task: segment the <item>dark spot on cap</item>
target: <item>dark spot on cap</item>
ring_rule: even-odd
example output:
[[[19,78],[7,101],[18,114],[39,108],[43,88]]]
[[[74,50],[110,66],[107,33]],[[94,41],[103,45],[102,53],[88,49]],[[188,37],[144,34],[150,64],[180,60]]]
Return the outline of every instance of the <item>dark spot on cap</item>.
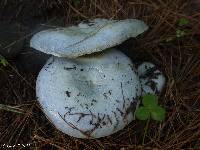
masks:
[[[74,64],[73,67],[64,67],[64,70],[76,70],[76,66]]]
[[[72,92],[67,91],[66,90],[66,94],[69,98],[71,93]]]
[[[125,115],[124,114],[119,108],[116,108],[117,111],[119,111],[121,116]]]
[[[104,122],[101,123],[105,126],[107,124]]]
[[[109,90],[108,92],[111,96],[112,92],[111,94],[112,90]]]
[[[130,64],[128,64],[130,67],[133,72],[134,70],[134,66]]]
[[[103,95],[105,98],[106,100],[108,98],[107,93],[103,93]]]
[[[93,99],[92,98],[92,102],[97,102],[97,100]]]

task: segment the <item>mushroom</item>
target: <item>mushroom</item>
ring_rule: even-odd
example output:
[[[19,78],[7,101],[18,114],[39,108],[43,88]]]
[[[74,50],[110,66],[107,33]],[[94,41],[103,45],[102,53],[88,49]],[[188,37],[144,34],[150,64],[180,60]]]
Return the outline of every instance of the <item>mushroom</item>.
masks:
[[[133,114],[130,110],[133,104],[137,102],[138,95],[141,95],[141,89],[139,80],[136,74],[130,59],[121,52],[114,49],[109,49],[103,53],[99,53],[95,55],[78,57],[74,59],[53,57],[48,61],[39,74],[37,81],[36,92],[43,110],[56,127],[65,133],[74,137],[83,138],[89,137],[92,138],[97,138],[109,135],[116,132],[121,129],[133,119]]]
[[[54,55],[47,62],[40,72],[37,79],[36,86],[36,94],[41,105],[46,115],[56,128],[65,133],[74,137],[81,138],[98,138],[110,135],[122,129],[133,120],[133,113],[139,96],[146,93],[155,93],[161,91],[165,82],[163,73],[150,69],[155,67],[152,63],[142,64],[136,69],[130,59],[120,51],[109,47],[114,47],[131,37],[135,37],[145,31],[149,28],[141,21],[135,19],[117,20],[96,19],[86,23],[81,23],[77,26],[48,30],[40,32],[33,36],[30,43],[31,47],[46,53]],[[148,81],[153,81],[157,90],[149,90],[150,85],[148,85]],[[149,76],[149,70],[152,70],[153,76]]]
[[[137,69],[138,74],[140,81],[142,89],[142,95],[147,94],[145,93],[150,93],[159,94],[163,88],[163,87],[165,83],[165,78],[163,74],[158,67],[151,63],[147,62],[143,62]]]
[[[30,42],[30,46],[45,53],[60,57],[76,58],[76,57],[104,50],[108,48],[113,47],[121,43],[131,37],[135,37],[148,29],[148,26],[143,22],[139,20],[133,19],[119,20],[121,21],[115,20],[99,19],[95,19],[87,23],[81,23],[77,26],[73,26],[66,28],[59,28],[42,31],[34,35]]]

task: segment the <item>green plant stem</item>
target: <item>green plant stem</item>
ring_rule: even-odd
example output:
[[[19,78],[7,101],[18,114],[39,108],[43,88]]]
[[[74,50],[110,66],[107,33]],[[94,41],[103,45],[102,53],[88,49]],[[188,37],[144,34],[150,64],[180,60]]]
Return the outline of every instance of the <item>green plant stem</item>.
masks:
[[[149,117],[146,123],[146,125],[144,129],[143,140],[142,141],[142,145],[144,145],[145,139],[147,132],[150,120],[150,119]]]

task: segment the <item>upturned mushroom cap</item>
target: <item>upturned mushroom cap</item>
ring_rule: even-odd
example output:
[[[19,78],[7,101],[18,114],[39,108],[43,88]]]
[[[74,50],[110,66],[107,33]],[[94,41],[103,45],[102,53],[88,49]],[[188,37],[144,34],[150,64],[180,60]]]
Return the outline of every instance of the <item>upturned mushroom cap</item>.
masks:
[[[103,53],[98,53],[94,55],[88,55],[74,59],[51,57],[41,71],[37,79],[36,86],[36,93],[39,101],[45,113],[49,119],[58,129],[67,134],[79,138],[97,138],[107,136],[116,132],[124,128],[127,124],[133,120],[133,114],[135,103],[137,103],[137,98],[141,93],[141,88],[138,77],[135,72],[133,65],[129,58],[122,53],[111,48]]]
[[[98,19],[94,19],[87,23],[81,23],[77,26],[73,26],[64,28],[51,29],[39,32],[33,36],[30,42],[30,46],[36,49],[45,53],[54,55],[55,56],[62,57],[75,58],[82,55],[89,54],[107,49],[108,48],[113,47],[132,37],[135,37],[148,29],[148,26],[142,21],[135,19],[116,20]]]

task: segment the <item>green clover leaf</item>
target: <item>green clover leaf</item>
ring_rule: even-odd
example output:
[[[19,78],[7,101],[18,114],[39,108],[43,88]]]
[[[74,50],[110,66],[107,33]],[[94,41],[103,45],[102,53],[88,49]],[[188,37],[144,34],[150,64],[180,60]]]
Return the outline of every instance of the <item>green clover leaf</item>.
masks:
[[[165,118],[165,109],[159,106],[155,107],[155,108],[151,110],[151,115],[152,119],[156,120],[157,121],[163,121]]]
[[[4,58],[0,58],[0,64],[4,65],[2,66],[7,66],[8,65],[8,61]]]
[[[147,133],[149,123],[151,118],[156,121],[163,121],[165,118],[165,109],[158,105],[158,97],[156,95],[150,94],[144,94],[142,98],[142,102],[143,106],[138,107],[135,112],[135,115],[137,119],[142,120],[147,120],[146,123],[146,125],[144,129],[144,133],[142,143],[144,146],[145,137]]]
[[[149,109],[153,107],[153,108],[158,105],[158,100],[157,96],[156,96],[152,94],[145,94],[142,99],[142,102],[145,107],[149,108]]]
[[[145,107],[142,106],[137,109],[135,114],[138,119],[141,120],[146,120],[150,118],[150,114],[149,110]]]
[[[176,31],[176,37],[179,38],[184,37],[186,33],[184,33],[186,32],[178,29]]]
[[[165,109],[158,105],[158,97],[156,95],[150,94],[145,94],[142,98],[142,102],[143,106],[141,106],[138,108],[136,110],[135,114],[137,119],[142,120],[146,120],[152,118],[154,120],[159,121],[163,121],[165,118]]]
[[[178,21],[178,25],[180,26],[184,26],[188,24],[189,22],[189,20],[188,19],[183,17],[184,18],[180,18]]]

